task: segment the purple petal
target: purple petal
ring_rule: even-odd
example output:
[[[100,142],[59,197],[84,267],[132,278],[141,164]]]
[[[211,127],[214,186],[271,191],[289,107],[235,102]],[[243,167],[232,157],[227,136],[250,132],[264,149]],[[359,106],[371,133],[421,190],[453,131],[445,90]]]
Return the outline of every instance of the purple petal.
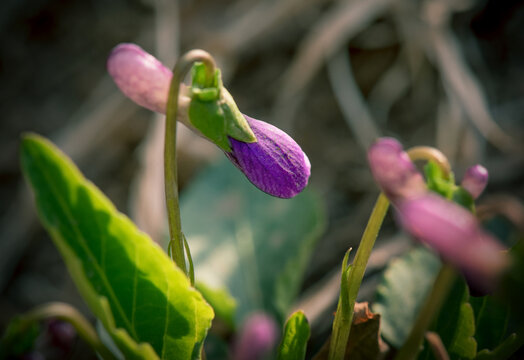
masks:
[[[406,198],[412,198],[422,194],[427,191],[423,177],[417,170],[407,154],[403,149],[401,144],[396,140],[392,138],[380,138],[373,144],[368,152],[368,159],[373,177],[387,196],[393,201]]]
[[[172,76],[172,72],[154,57],[135,44],[123,43],[115,47],[112,51],[107,62],[107,69],[117,85],[124,94],[136,103],[155,112],[165,113],[169,88]]]
[[[256,143],[246,143],[229,138],[232,149],[232,153],[225,153],[228,157],[246,176],[256,187],[271,195],[282,198],[290,198],[301,192],[307,184],[309,179],[311,166],[309,160],[298,144],[288,135],[281,130],[269,124],[244,115],[257,139]]]
[[[248,317],[244,324],[242,331],[239,338],[236,343],[234,354],[234,360],[255,360],[260,359],[270,351],[276,344],[279,332],[276,322],[270,317],[263,313],[257,313]]]
[[[506,267],[508,262],[504,249],[496,240],[481,229],[473,214],[462,207],[437,195],[429,193],[415,199],[401,201],[398,205],[399,218],[403,226],[407,231],[440,254],[443,259],[459,268],[474,287],[480,291],[489,292],[494,288],[497,278]]]
[[[462,181],[461,186],[471,194],[474,199],[480,196],[480,195],[484,190],[487,184],[488,180],[488,173],[487,169],[480,165],[476,165],[469,168],[466,172]]]

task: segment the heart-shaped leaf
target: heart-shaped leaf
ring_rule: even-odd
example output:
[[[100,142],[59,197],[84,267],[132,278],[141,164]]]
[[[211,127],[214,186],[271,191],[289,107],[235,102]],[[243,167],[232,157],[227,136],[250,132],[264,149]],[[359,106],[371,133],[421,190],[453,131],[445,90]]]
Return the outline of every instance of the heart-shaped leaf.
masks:
[[[398,349],[402,346],[410,332],[419,310],[439,270],[441,264],[438,258],[424,247],[417,247],[400,258],[393,260],[385,271],[382,279],[377,288],[376,301],[373,305],[373,311],[381,314],[381,334],[390,343]]]
[[[24,136],[21,148],[21,161],[24,174],[34,191],[40,218],[60,252],[76,285],[93,312],[101,321],[126,358],[141,359],[169,358],[190,359],[199,358],[202,344],[213,317],[213,311],[198,291],[191,287],[183,272],[176,268],[164,252],[145,234],[139,231],[127,217],[117,211],[111,203],[92,183],[85,179],[73,163],[50,142],[36,135]]]
[[[225,161],[204,171],[181,195],[181,213],[184,231],[191,249],[197,279],[214,288],[227,288],[237,302],[236,320],[239,325],[247,314],[256,310],[262,310],[272,314],[283,322],[300,288],[302,279],[316,241],[323,230],[324,222],[324,215],[317,197],[307,190],[292,199],[281,199],[269,196],[257,189],[236,170],[231,163]]]

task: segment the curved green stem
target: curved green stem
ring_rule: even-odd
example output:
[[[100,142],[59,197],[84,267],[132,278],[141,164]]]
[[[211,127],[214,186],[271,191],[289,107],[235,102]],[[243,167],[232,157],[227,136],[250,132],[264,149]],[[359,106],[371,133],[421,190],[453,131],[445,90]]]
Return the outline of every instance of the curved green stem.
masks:
[[[23,319],[29,325],[34,322],[37,322],[49,318],[56,318],[69,323],[73,326],[80,337],[85,341],[104,359],[117,359],[111,352],[101,341],[93,327],[85,317],[75,308],[68,304],[57,302],[53,302],[39,306],[23,315]]]
[[[407,153],[412,161],[423,160],[429,161],[433,161],[438,164],[446,178],[449,178],[451,171],[451,166],[446,156],[439,150],[435,148],[426,146],[417,146],[407,150]]]
[[[178,98],[180,85],[188,71],[190,70],[194,62],[202,62],[206,65],[207,75],[209,78],[213,78],[215,73],[215,63],[210,54],[202,50],[192,50],[181,57],[177,62],[173,70],[173,75],[170,86],[166,112],[165,142],[164,155],[164,166],[165,188],[166,204],[167,208],[170,239],[169,247],[171,256],[176,265],[186,273],[188,273],[184,253],[184,243],[181,228],[177,174],[176,145],[176,123],[178,108]]]
[[[394,360],[410,360],[416,358],[420,350],[421,345],[427,330],[443,304],[455,278],[455,271],[449,264],[444,264],[441,268],[430,293],[426,298],[413,327],[406,341],[397,354]]]

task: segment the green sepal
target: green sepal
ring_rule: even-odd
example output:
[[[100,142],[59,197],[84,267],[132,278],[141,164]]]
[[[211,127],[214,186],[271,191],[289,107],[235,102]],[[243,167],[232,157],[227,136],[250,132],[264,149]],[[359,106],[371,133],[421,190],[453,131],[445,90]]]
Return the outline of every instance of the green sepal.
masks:
[[[243,142],[251,143],[257,140],[247,121],[238,108],[231,95],[223,86],[220,70],[216,70],[213,78],[208,78],[205,65],[202,63],[195,63],[192,69],[192,73],[191,100],[189,108],[189,119],[192,125],[206,137],[226,152],[231,152],[228,136]]]
[[[203,134],[207,138],[226,152],[231,152],[230,144],[227,135],[225,118],[223,110],[217,101],[202,101],[194,97],[191,101],[189,108],[189,117],[191,124]]]
[[[220,93],[223,86],[220,69],[216,69],[213,78],[208,78],[207,73],[206,66],[203,62],[198,62],[193,65],[192,70],[192,85],[191,89],[195,99],[195,97],[202,101],[215,101],[220,99]]]
[[[464,207],[474,214],[475,211],[474,200],[470,193],[461,187],[455,184],[454,174],[450,172],[449,178],[445,178],[441,168],[434,161],[429,161],[424,168],[428,189]]]
[[[238,108],[233,98],[229,92],[223,87],[222,96],[222,108],[224,112],[226,123],[226,129],[228,136],[240,141],[248,143],[252,143],[257,141],[256,137],[250,127],[245,118]]]
[[[470,211],[470,212],[475,213],[475,207],[474,200],[470,193],[468,191],[461,187],[457,186],[453,193],[452,194],[452,201],[464,207]]]
[[[439,194],[448,199],[452,199],[452,196],[457,187],[455,184],[454,176],[451,172],[448,179],[445,178],[441,168],[438,164],[433,161],[429,161],[424,167],[424,171],[426,178],[428,189]]]

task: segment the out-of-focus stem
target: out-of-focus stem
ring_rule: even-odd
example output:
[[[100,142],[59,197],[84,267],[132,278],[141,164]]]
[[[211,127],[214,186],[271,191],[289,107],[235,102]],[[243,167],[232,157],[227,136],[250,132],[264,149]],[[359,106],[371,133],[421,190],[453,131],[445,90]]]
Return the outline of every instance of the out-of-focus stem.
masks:
[[[429,161],[433,161],[438,164],[446,178],[449,178],[451,171],[451,166],[446,156],[439,150],[435,148],[426,146],[416,146],[406,151],[412,161],[423,160]]]
[[[53,302],[39,306],[23,315],[23,320],[26,321],[28,325],[48,318],[56,318],[69,323],[73,326],[80,337],[87,343],[104,359],[116,360],[116,358],[107,347],[103,344],[92,326],[80,312],[69,304],[57,302]]]

